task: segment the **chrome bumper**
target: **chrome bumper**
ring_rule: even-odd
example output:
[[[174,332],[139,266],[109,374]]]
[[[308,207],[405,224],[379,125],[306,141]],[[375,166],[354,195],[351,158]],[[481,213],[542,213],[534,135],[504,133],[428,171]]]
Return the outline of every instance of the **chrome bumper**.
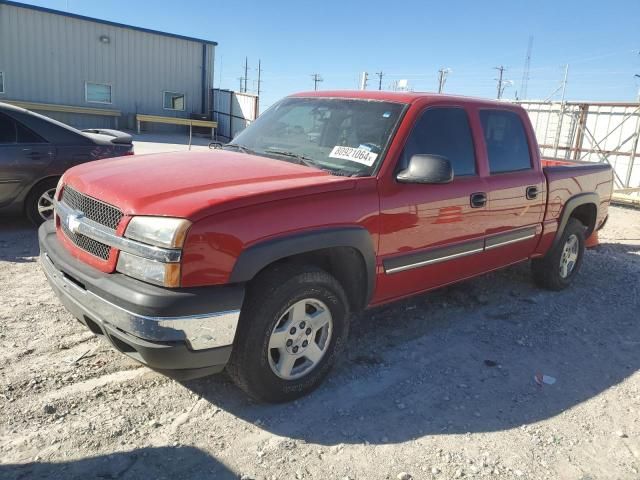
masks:
[[[43,270],[51,286],[66,308],[77,318],[82,319],[86,316],[95,322],[114,327],[126,333],[151,342],[185,342],[193,350],[201,350],[232,345],[240,316],[240,310],[224,311],[198,315],[174,317],[154,317],[137,314],[124,309],[87,290],[82,288],[72,281],[61,271],[57,269],[46,253],[41,253],[40,260]]]

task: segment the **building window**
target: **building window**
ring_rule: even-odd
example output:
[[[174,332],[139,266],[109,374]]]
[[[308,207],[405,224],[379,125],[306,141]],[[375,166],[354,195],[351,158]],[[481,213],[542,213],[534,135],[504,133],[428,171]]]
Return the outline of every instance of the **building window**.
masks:
[[[185,94],[173,92],[165,91],[163,95],[163,109],[185,111]]]
[[[5,93],[4,84],[4,76],[3,72],[0,72],[0,93]]]
[[[107,84],[96,83],[86,82],[85,87],[86,98],[86,102],[91,103],[95,103],[112,104],[112,89],[111,85]]]

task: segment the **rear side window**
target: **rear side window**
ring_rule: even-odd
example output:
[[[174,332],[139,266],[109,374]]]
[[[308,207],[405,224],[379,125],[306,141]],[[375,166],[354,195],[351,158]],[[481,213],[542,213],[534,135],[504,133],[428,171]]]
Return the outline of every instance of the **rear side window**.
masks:
[[[476,171],[475,152],[467,114],[464,109],[455,107],[434,107],[426,110],[415,125],[407,141],[401,160],[400,169],[405,169],[411,157],[417,154],[428,154],[445,156],[451,163],[455,176],[475,175]]]
[[[501,173],[525,170],[532,168],[528,142],[523,123],[519,115],[513,112],[501,110],[484,110],[480,112],[480,117],[487,149],[490,173]]]
[[[28,128],[16,121],[17,139],[17,143],[47,143],[44,139]]]
[[[0,114],[0,144],[12,144],[16,143],[16,125],[14,121],[9,117],[1,113]]]

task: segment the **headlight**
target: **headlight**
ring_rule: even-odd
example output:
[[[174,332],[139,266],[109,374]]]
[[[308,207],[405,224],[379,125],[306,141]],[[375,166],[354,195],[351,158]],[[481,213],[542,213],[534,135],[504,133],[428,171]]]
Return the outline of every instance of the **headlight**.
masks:
[[[178,287],[180,283],[180,263],[163,263],[127,253],[122,250],[119,254],[116,270],[128,276],[150,283],[167,287]]]
[[[168,248],[180,248],[183,246],[186,234],[191,224],[188,220],[176,218],[164,217],[137,216],[132,218],[127,227],[125,233],[125,237],[151,245]]]
[[[192,223],[184,219],[165,217],[137,216],[132,218],[127,227],[124,236],[129,239],[157,247],[179,249],[183,247],[187,232]],[[116,270],[131,277],[150,283],[167,287],[179,287],[181,263],[166,263],[153,260],[141,256],[128,253],[120,250]]]

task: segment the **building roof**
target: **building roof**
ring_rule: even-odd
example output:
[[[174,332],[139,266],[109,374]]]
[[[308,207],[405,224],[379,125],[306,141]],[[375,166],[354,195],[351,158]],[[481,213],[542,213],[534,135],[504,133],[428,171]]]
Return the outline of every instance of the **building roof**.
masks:
[[[21,3],[7,0],[0,0],[0,5],[6,4],[11,6],[33,10],[51,14],[59,15],[86,21],[123,28],[170,37],[191,41],[208,44],[216,46],[218,42],[192,37],[186,36],[140,27],[105,20],[66,12],[58,10]]]

